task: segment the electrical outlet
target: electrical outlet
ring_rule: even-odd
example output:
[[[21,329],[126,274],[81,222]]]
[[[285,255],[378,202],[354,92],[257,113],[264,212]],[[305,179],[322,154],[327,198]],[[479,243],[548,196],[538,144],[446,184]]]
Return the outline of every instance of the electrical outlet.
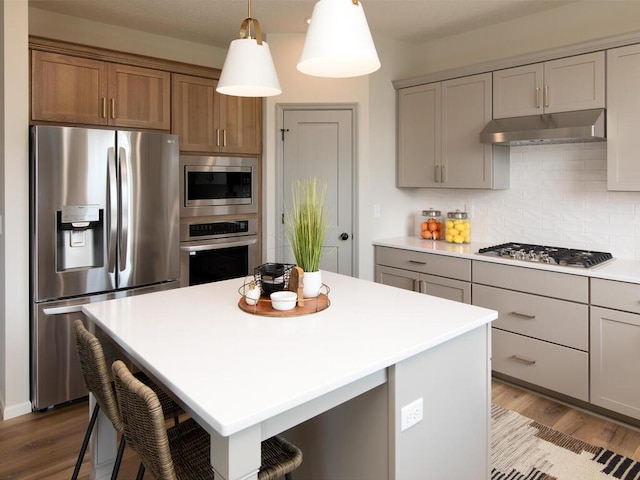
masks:
[[[401,410],[401,431],[404,431],[423,420],[423,399],[422,397],[418,399],[405,406]]]

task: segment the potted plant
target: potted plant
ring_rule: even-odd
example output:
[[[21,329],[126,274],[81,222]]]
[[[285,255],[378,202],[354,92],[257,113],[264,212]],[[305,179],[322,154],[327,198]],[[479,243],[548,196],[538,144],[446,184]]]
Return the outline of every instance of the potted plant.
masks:
[[[292,210],[286,215],[288,228],[287,235],[293,256],[297,264],[303,271],[304,297],[317,297],[322,284],[319,266],[322,253],[322,247],[327,225],[327,213],[325,209],[325,203],[327,187],[326,181],[321,181],[314,177],[298,180],[294,185],[292,191]]]

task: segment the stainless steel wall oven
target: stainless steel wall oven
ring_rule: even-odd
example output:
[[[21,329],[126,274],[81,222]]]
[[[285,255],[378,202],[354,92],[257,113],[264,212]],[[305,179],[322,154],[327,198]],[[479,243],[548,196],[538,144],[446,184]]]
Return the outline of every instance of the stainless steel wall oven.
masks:
[[[258,212],[258,196],[259,178],[258,159],[251,158],[216,157],[208,156],[180,156],[180,190],[181,206],[180,217],[209,216],[244,214],[254,214]]]
[[[196,218],[189,222],[181,224],[181,286],[195,285],[205,283],[252,275],[255,267],[259,266],[259,246],[257,232],[257,222],[255,218],[239,220],[225,220],[210,222],[206,222],[201,219]]]

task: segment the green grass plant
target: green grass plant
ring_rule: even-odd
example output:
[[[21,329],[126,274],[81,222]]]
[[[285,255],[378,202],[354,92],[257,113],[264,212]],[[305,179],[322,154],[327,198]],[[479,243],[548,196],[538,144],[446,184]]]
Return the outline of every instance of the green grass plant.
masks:
[[[292,211],[286,215],[287,221],[287,235],[293,255],[298,266],[306,272],[313,272],[318,271],[322,252],[322,248],[328,220],[325,206],[327,183],[314,177],[299,180],[293,185],[292,194]]]

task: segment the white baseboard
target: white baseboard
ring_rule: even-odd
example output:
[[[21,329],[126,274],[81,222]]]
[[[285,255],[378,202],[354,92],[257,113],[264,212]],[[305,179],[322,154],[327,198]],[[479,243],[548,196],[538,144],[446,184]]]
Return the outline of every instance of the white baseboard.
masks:
[[[2,404],[0,412],[2,420],[8,420],[26,414],[31,413],[32,409],[32,405],[30,401],[27,401],[17,404],[6,407]]]

